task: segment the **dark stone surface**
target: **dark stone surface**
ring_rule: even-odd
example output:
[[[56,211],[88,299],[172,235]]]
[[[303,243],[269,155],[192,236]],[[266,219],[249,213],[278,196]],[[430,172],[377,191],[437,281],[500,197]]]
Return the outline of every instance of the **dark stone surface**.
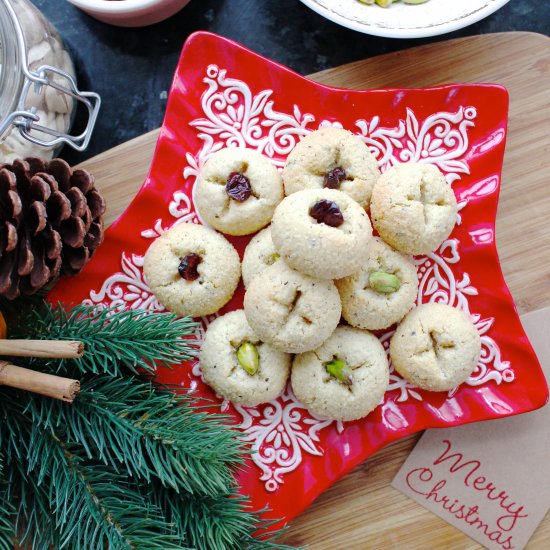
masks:
[[[110,26],[95,20],[63,0],[32,0],[58,29],[72,53],[77,69],[80,89],[97,91],[101,96],[103,103],[91,144],[85,153],[76,153],[66,147],[60,155],[72,163],[79,162],[161,125],[166,104],[166,97],[182,46],[187,36],[197,30],[209,30],[238,41],[254,51],[284,64],[302,74],[306,74],[372,56],[440,40],[485,33],[508,31],[530,31],[550,35],[550,0],[512,0],[491,16],[465,29],[439,37],[413,40],[386,39],[362,34],[337,25],[313,12],[298,0],[194,0],[183,10],[166,21],[145,28],[129,29]]]

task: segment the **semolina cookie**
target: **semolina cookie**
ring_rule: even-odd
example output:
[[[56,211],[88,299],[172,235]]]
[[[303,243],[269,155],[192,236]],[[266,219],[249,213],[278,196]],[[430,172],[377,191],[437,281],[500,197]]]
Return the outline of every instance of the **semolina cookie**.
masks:
[[[289,375],[291,356],[274,348],[260,339],[248,324],[243,310],[236,310],[217,318],[208,326],[200,352],[200,364],[205,381],[219,394],[234,403],[247,406],[255,406],[275,399],[285,387]]]
[[[320,416],[343,421],[352,421],[366,416],[380,404],[389,384],[389,369],[387,355],[380,341],[369,332],[346,326],[339,326],[329,339],[316,350],[298,355],[294,359],[291,375],[292,388],[295,395],[311,412]]]
[[[414,163],[403,163],[388,169],[378,180],[373,190],[370,210],[372,222],[382,238],[393,247],[408,254],[425,254],[435,251],[449,236],[456,222],[457,204],[454,193],[437,167],[433,165]]]
[[[331,127],[326,127],[313,132],[302,139],[288,156],[283,172],[284,187],[286,196],[304,189],[320,189],[325,188],[338,189],[347,194],[364,208],[368,208],[373,187],[380,174],[376,160],[360,137],[347,130]]]
[[[359,271],[345,278],[335,281],[342,301],[342,315],[349,324],[355,327],[372,330],[384,329],[400,321],[413,306],[417,297],[418,287],[418,280],[416,268],[412,257],[401,253],[393,249],[378,237],[374,237],[369,246],[369,256]]]
[[[470,320],[462,311],[444,304],[430,303],[421,305],[409,312],[397,329],[390,341],[390,355],[397,372],[408,381],[423,389],[433,391],[449,391],[466,381],[477,366],[481,350],[481,341],[478,331]]]
[[[194,203],[203,219],[210,225],[221,232],[232,235],[244,235],[253,233],[270,223],[275,208],[284,197],[281,175],[268,158],[253,149],[241,148],[225,148],[213,154],[207,161],[202,168],[194,189]]]
[[[152,243],[145,255],[143,268],[145,277],[152,292],[160,303],[167,309],[179,315],[198,317],[215,313],[231,299],[240,279],[240,261],[237,251],[222,235],[207,227],[191,223],[182,223],[171,228]]]
[[[365,210],[343,192],[331,189],[307,189],[295,193],[285,198],[276,209],[271,226],[271,234],[275,248],[288,265],[298,271],[318,278],[335,279],[345,277],[360,269],[368,256],[368,245],[372,237],[372,228]]]
[[[245,288],[247,288],[253,278],[265,269],[280,259],[280,255],[276,251],[273,244],[271,236],[271,228],[267,227],[261,231],[251,239],[245,250],[242,262],[242,275]]]
[[[337,289],[331,280],[314,278],[292,270],[280,259],[251,280],[245,294],[244,309],[248,322],[262,340],[287,353],[302,353],[316,348],[330,336],[338,324],[341,314],[341,304]]]

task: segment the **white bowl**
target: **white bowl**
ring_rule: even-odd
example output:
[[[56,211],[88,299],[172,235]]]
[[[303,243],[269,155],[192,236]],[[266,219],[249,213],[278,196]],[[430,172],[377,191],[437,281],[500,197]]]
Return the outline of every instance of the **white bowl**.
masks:
[[[93,17],[103,22],[118,26],[129,27],[139,27],[153,24],[163,20],[174,14],[188,4],[190,0],[67,0],[72,4],[81,9]]]
[[[401,2],[392,5],[388,8],[382,8],[376,5],[365,5],[356,0],[300,0],[307,6],[321,15],[341,25],[367,34],[395,38],[417,38],[438,35],[454,31],[472,24],[491,14],[506,4],[510,0],[430,0],[424,4],[412,5]]]

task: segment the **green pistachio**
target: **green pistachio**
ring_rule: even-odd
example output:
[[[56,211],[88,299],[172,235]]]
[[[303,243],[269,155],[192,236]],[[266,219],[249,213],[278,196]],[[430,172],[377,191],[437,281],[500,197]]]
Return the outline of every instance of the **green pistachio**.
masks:
[[[388,273],[381,271],[372,271],[369,276],[369,284],[376,292],[388,294],[395,292],[399,290],[401,284],[399,279],[396,275]]]
[[[326,362],[324,363],[324,367],[330,375],[337,379],[345,385],[350,387],[352,384],[352,373],[351,369],[347,366],[345,362],[335,357],[332,361]]]
[[[380,6],[385,8],[390,6],[393,2],[393,0],[375,0],[376,4]]]
[[[268,257],[266,261],[266,262],[268,265],[272,265],[277,261],[280,259],[280,254],[275,252],[269,256]]]
[[[245,342],[238,347],[237,354],[237,358],[239,363],[242,367],[248,374],[252,376],[256,374],[259,368],[259,355],[256,346],[249,342]]]

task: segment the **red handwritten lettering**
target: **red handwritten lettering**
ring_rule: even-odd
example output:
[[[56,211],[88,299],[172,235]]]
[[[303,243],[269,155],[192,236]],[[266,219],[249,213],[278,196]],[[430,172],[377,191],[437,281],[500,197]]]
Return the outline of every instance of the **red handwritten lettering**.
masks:
[[[481,518],[479,513],[480,509],[478,505],[469,506],[442,493],[442,490],[447,487],[447,480],[443,479],[438,480],[434,480],[434,472],[429,468],[417,468],[408,472],[405,479],[406,484],[412,492],[423,497],[424,500],[433,502],[440,505],[443,509],[456,518],[462,520],[467,524],[482,532],[488,539],[500,545],[503,550],[513,550],[512,535],[504,539],[503,529],[495,528]]]
[[[438,465],[449,460],[455,459],[455,462],[449,468],[450,473],[454,473],[469,466],[473,466],[465,477],[464,481],[467,486],[469,486],[469,479],[479,468],[481,464],[479,460],[472,460],[462,463],[464,457],[462,453],[458,453],[447,455],[447,453],[451,450],[452,446],[451,442],[448,440],[443,440],[443,443],[447,445],[447,449],[433,462],[433,465]]]
[[[514,546],[512,544],[512,537],[511,534],[508,538],[500,542],[501,546],[502,546],[503,550],[513,550],[514,548]]]
[[[473,483],[473,487],[478,490],[481,490],[483,486],[483,485],[486,481],[486,479],[484,476],[480,476],[475,479]],[[477,486],[480,485],[481,487]]]
[[[499,490],[491,481],[487,482],[486,476],[479,476],[472,480],[471,479],[474,474],[482,466],[479,460],[465,460],[463,453],[457,452],[451,455],[452,443],[448,440],[441,441],[446,447],[442,454],[433,462],[434,467],[449,461],[454,461],[448,468],[449,473],[454,474],[460,470],[465,469],[464,476],[464,484],[468,487],[472,487],[478,491],[486,493],[486,498],[491,501],[495,501],[503,511],[508,512],[500,516],[497,521],[498,527],[504,531],[509,531],[513,529],[519,519],[528,517],[528,514],[523,513],[524,507],[512,501],[510,496],[503,490]]]

